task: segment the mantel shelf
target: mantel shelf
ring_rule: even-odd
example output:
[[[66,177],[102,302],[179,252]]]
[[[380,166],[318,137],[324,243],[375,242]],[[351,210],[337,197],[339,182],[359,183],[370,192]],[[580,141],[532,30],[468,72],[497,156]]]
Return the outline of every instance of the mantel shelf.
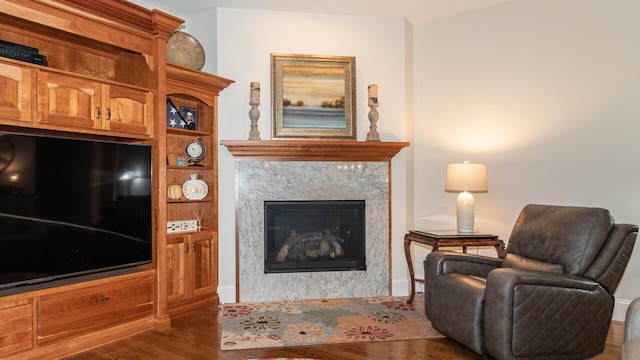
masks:
[[[238,160],[300,161],[389,161],[403,148],[409,146],[410,142],[375,142],[304,140],[221,140],[220,144],[226,146],[230,153]]]

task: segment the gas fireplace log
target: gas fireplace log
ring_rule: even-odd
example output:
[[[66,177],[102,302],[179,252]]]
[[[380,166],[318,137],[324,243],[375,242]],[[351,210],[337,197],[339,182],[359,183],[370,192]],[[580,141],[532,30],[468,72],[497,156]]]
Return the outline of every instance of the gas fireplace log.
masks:
[[[343,255],[343,251],[341,245],[337,242],[336,237],[336,236],[331,233],[329,229],[324,229],[325,237],[330,244],[334,246],[334,251],[329,255],[333,258],[336,257],[340,257]]]
[[[335,236],[328,229],[324,229],[324,234],[321,232],[310,232],[298,234],[296,230],[292,230],[289,236],[279,251],[276,257],[277,262],[282,263],[288,258],[292,260],[301,260],[305,258],[312,258],[327,257],[334,258],[343,256],[344,252],[341,245],[337,241]]]
[[[323,240],[323,236],[321,232],[310,232],[299,234],[297,234],[297,230],[292,230],[284,245],[281,248],[276,258],[277,261],[281,263],[285,261],[288,257],[291,259],[298,259],[302,257],[318,257],[319,249],[319,243]]]
[[[294,247],[297,241],[296,230],[292,230],[284,245],[281,248],[276,258],[276,260],[280,263],[284,262],[288,254],[289,250],[290,249]]]

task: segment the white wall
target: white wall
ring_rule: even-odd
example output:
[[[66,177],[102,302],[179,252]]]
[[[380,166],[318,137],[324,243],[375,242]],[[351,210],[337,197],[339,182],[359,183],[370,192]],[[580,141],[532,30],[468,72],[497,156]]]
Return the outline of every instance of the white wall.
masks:
[[[248,117],[250,83],[258,80],[261,84],[261,97],[259,129],[263,140],[271,139],[270,53],[278,53],[356,56],[356,84],[358,140],[364,140],[369,129],[367,99],[367,84],[379,84],[380,112],[378,127],[382,141],[405,141],[406,104],[405,33],[405,20],[400,18],[318,14],[219,8],[217,12],[217,70],[213,72],[237,82],[221,93],[219,112],[219,139],[247,139],[250,122]],[[235,159],[221,146],[219,154],[220,263],[219,290],[223,302],[235,301]],[[402,152],[392,160],[392,193],[393,223],[392,274],[396,295],[408,294],[407,270],[402,248],[402,239],[405,232],[407,215],[405,205],[407,196],[405,179],[406,163],[405,154]]]
[[[640,2],[632,0],[521,0],[415,27],[415,108],[416,120],[414,125],[415,183],[421,185],[414,195],[417,227],[430,228],[455,224],[455,194],[443,193],[446,163],[466,160],[488,163],[489,193],[476,195],[476,227],[508,239],[513,223],[521,208],[528,203],[542,203],[597,206],[609,209],[618,222],[640,223],[640,195],[637,140],[640,128],[640,49],[638,45]],[[616,295],[619,305],[639,296],[640,252],[638,245]],[[615,318],[623,321],[618,305]]]
[[[408,228],[453,228],[455,224],[455,194],[444,193],[444,172],[448,162],[468,160],[488,163],[489,193],[476,195],[476,228],[508,238],[517,213],[527,202],[608,207],[619,222],[640,223],[640,207],[634,203],[640,198],[637,139],[640,128],[640,48],[638,44],[640,4],[637,0],[520,0],[426,24],[410,25],[396,18],[220,9],[187,19],[187,29],[203,42],[208,58],[205,70],[237,81],[220,96],[220,139],[247,139],[249,127],[248,113],[249,83],[254,80],[263,83],[260,128],[263,139],[270,139],[270,85],[269,54],[275,52],[357,56],[358,115],[359,139],[363,139],[367,130],[366,84],[379,83],[381,100],[379,129],[385,141],[407,140],[413,143],[393,161],[393,263],[394,295],[406,294],[406,266],[402,251],[402,237]],[[235,291],[234,162],[225,149],[220,149],[220,289],[224,301],[233,301]],[[635,281],[640,275],[640,252],[637,248],[616,295],[619,306],[640,295],[640,286]],[[417,255],[414,268],[422,275],[421,264],[426,249]],[[613,319],[623,320],[623,313],[618,305]]]

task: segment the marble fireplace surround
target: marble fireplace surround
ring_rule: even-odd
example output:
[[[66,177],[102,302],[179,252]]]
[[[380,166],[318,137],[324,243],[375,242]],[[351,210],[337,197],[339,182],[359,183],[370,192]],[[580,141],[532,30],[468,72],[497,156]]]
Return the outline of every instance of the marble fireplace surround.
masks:
[[[410,143],[401,142],[312,141],[296,140],[240,140],[236,141],[220,141],[233,155],[236,161],[236,301],[272,301],[290,299],[302,299],[377,296],[390,294],[390,266],[390,188],[391,158]],[[264,200],[365,200],[366,246],[366,271],[344,271],[281,273],[264,274]]]

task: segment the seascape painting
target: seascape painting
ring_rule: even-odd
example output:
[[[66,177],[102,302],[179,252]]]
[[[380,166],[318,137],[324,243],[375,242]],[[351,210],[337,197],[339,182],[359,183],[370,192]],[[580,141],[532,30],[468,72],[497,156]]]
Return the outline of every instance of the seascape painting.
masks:
[[[272,54],[272,74],[273,138],[279,138],[340,139],[349,140],[355,139],[355,58],[333,56]]]
[[[283,66],[282,70],[283,116],[283,128],[290,128],[346,129],[345,115],[345,78],[344,69],[331,67],[326,68],[299,66]]]

